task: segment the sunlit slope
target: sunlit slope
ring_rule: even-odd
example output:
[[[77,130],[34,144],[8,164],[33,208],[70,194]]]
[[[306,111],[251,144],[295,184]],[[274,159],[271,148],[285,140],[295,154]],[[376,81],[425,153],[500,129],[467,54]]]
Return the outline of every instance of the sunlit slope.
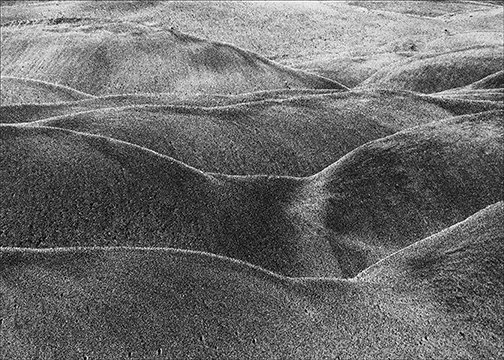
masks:
[[[293,276],[310,276],[321,275],[350,277],[387,255],[461,220],[484,207],[503,198],[503,180],[502,111],[454,118],[418,127],[363,145],[320,173],[308,178],[261,176],[234,176],[204,173],[174,160],[137,146],[100,137],[47,127],[1,126],[1,153],[0,241],[3,246],[46,247],[50,246],[119,245],[164,246],[208,251],[247,261],[276,272]]]
[[[504,196],[504,156],[502,111],[497,111],[457,117],[402,131],[386,138],[363,145],[313,177],[312,189],[306,198],[314,212],[317,207],[325,209],[321,214],[327,235],[335,252],[341,267],[347,270],[350,276],[378,259],[415,241],[461,220],[489,204],[502,200]]]
[[[2,76],[0,79],[0,106],[25,103],[37,104],[66,102],[94,98],[92,96],[70,88],[46,82],[29,79]]]
[[[61,84],[93,95],[170,92],[186,94],[203,93],[218,93],[231,94],[271,89],[290,88],[330,88],[343,89],[344,87],[330,80],[281,66],[261,56],[227,44],[213,42],[186,35],[177,31],[130,23],[80,19],[73,21],[64,18],[61,22],[44,22],[21,26],[2,26],[1,75],[30,78]]]
[[[472,49],[455,51],[442,54],[430,55],[419,55],[411,58],[399,64],[393,64],[379,71],[360,84],[358,88],[380,88],[408,90],[423,93],[434,93],[449,89],[468,85],[503,69],[503,54],[504,48],[499,46]]]
[[[503,351],[502,300],[504,294],[503,279],[503,204],[499,203],[483,210],[466,220],[387,258],[350,281],[335,279],[295,279],[282,277],[245,263],[208,254],[167,249],[109,248],[37,250],[4,248],[0,250],[0,313],[3,334],[8,338],[0,353],[5,358],[28,359],[42,353],[48,358],[72,357],[110,359],[132,357],[145,358],[168,357],[172,358],[277,359],[288,357],[299,359],[318,359],[336,356],[340,359],[444,359],[463,358],[468,359],[495,358]],[[70,334],[79,334],[68,341]]]
[[[498,46],[504,46],[504,29],[500,28],[499,31],[466,31],[458,33],[452,33],[448,31],[443,35],[427,44],[426,45],[423,51],[426,52],[445,52],[476,48]],[[476,11],[471,18],[480,15]]]
[[[433,56],[437,53],[444,54],[451,51],[459,51],[477,49],[484,47],[496,47],[504,45],[504,32],[486,31],[467,32],[451,34],[448,30],[427,44],[419,43],[413,37],[402,41],[391,42],[384,47],[357,54],[345,53],[337,55],[331,54],[318,56],[315,60],[297,63],[295,67],[333,79],[349,87],[354,87],[384,68],[392,69],[407,63],[408,58],[418,59],[427,56]],[[418,1],[410,5],[414,7],[418,5]],[[504,54],[501,49],[501,57]]]
[[[0,109],[1,121],[29,121],[32,114],[50,116],[66,110],[69,114],[32,123],[33,126],[51,126],[111,137],[145,147],[174,158],[202,170],[230,174],[262,174],[300,176],[309,176],[321,170],[364,143],[389,135],[406,128],[449,117],[462,110],[472,112],[498,108],[498,105],[474,102],[437,100],[408,93],[383,91],[379,92],[350,92],[311,96],[300,96],[288,99],[256,101],[222,107],[204,108],[187,106],[169,106],[151,105],[103,109],[72,114],[72,112],[84,110],[88,104],[99,105],[98,101],[86,101],[67,105],[19,106]],[[111,105],[108,97],[104,102],[107,107]]]
[[[168,28],[173,27],[183,32],[207,39],[226,42],[264,55],[277,61],[290,65],[332,56],[361,56],[393,50],[397,45],[414,43],[420,51],[428,43],[445,36],[445,29],[454,34],[481,31],[493,31],[502,32],[502,7],[465,2],[453,3],[417,2],[413,5],[399,1],[391,5],[389,1],[371,4],[376,8],[365,10],[366,2],[277,2],[273,1],[261,2],[244,1],[224,2],[192,2],[140,1],[136,2],[116,1],[77,1],[73,2],[43,2],[3,7],[1,17],[2,25],[13,21],[21,24],[37,19],[62,17],[71,18],[111,18],[123,21],[136,21],[155,24]],[[393,11],[405,7],[416,8],[417,14],[406,11]],[[435,6],[436,18],[429,15]]]

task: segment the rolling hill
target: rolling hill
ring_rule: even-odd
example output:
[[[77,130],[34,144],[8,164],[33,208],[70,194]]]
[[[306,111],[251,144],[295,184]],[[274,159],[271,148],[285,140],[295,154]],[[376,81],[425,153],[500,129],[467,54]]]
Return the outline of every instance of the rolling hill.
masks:
[[[502,32],[502,7],[470,2],[445,3],[441,4],[430,1],[418,1],[412,6],[400,2],[392,6],[387,1],[369,3],[365,1],[343,2],[251,2],[242,1],[228,2],[215,1],[209,2],[123,1],[119,2],[98,1],[63,2],[59,1],[9,6],[3,6],[0,20],[2,24],[14,24],[18,26],[42,19],[67,18],[105,18],[157,26],[167,29],[174,28],[197,37],[227,43],[258,53],[288,66],[297,66],[306,62],[318,62],[330,58],[352,58],[392,52],[396,49],[403,51],[412,45],[420,51],[437,39],[444,37],[445,28],[455,36],[478,32]],[[410,13],[414,6],[421,15]],[[435,7],[436,18],[429,16]],[[401,11],[389,11],[391,7],[398,9],[402,7]],[[366,5],[375,7],[366,10]]]
[[[262,90],[290,88],[341,89],[345,87],[331,80],[280,65],[250,51],[246,51],[229,44],[213,42],[184,34],[174,29],[168,29],[134,23],[82,18],[60,18],[51,20],[41,20],[18,26],[18,23],[2,26],[1,75],[34,79],[56,83],[93,95],[136,93],[156,93],[169,92],[183,94],[211,93],[232,94]]]
[[[472,89],[500,89],[504,88],[504,70],[501,70],[482,79],[467,86],[467,88]]]
[[[494,101],[502,103],[504,99],[504,69],[466,86],[447,90],[432,95],[444,98],[451,98]]]
[[[502,110],[453,118],[414,128],[363,145],[319,173],[306,178],[263,176],[233,176],[202,172],[170,158],[134,145],[103,137],[54,128],[1,125],[0,180],[2,192],[0,199],[0,243],[5,246],[42,247],[65,246],[164,246],[206,251],[244,260],[279,273],[295,276],[331,275],[349,277],[389,254],[461,220],[482,208],[503,198],[504,149],[502,145]]]
[[[408,90],[423,93],[433,93],[468,85],[490,75],[502,70],[502,55],[504,50],[503,46],[489,46],[477,48],[453,51],[441,54],[427,54],[415,56],[399,64],[395,63],[375,73],[360,84],[357,88],[369,89],[374,88],[382,88],[400,90]]]
[[[166,249],[108,248],[35,250],[14,248],[0,248],[0,324],[6,340],[0,351],[3,357],[25,359],[42,356],[48,359],[65,358],[105,359],[128,358],[159,358],[280,359],[286,357],[300,359],[406,359],[497,358],[503,351],[502,298],[504,294],[503,278],[504,206],[498,202],[464,221],[391,256],[350,280],[309,278],[301,279],[286,278],[239,261],[203,253]]]
[[[331,233],[332,248],[347,248],[341,254],[356,251],[356,256],[349,257],[350,262],[364,257],[369,265],[372,258],[384,250],[388,254],[392,251],[401,249],[414,241],[459,221],[487,205],[504,198],[504,190],[502,186],[504,157],[502,111],[456,117],[405,130],[388,137],[365,144],[314,176],[314,184],[319,183],[311,198],[326,204],[323,224]],[[352,265],[348,263],[344,267],[351,270]],[[480,194],[473,198],[471,194]],[[356,268],[363,267],[357,263]]]
[[[172,157],[200,170],[230,174],[260,174],[302,176],[312,175],[328,166],[350,151],[369,141],[389,135],[406,128],[464,113],[503,108],[503,105],[468,101],[449,101],[420,96],[405,92],[376,91],[372,92],[339,92],[321,95],[308,95],[276,92],[268,95],[292,95],[287,99],[261,99],[264,93],[217,98],[218,103],[227,101],[232,105],[206,108],[199,107],[201,100],[188,101],[185,106],[142,105],[119,107],[129,100],[157,104],[161,101],[159,97],[107,97],[93,100],[53,105],[22,105],[0,108],[0,122],[28,121],[55,115],[59,116],[31,123],[34,126],[48,126],[101,135],[132,143]],[[231,102],[240,99],[245,103],[235,104]]]
[[[395,64],[407,58],[407,55],[393,52],[387,52],[383,53],[357,56],[330,56],[324,57],[320,56],[315,60],[302,63],[297,63],[296,67],[334,80],[339,82],[350,88],[354,88],[382,68]]]

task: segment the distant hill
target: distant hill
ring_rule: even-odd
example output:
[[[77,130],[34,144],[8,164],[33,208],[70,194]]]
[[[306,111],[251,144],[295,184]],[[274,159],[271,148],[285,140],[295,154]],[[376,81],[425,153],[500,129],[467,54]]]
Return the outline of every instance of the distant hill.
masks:
[[[115,359],[120,358],[250,358],[259,359],[290,358],[305,359],[337,357],[341,359],[408,359],[497,358],[504,350],[502,339],[503,283],[504,205],[500,202],[481,211],[462,222],[389,257],[350,280],[332,279],[295,279],[283,277],[239,261],[203,253],[166,249],[112,248],[82,248],[37,250],[13,248],[0,248],[0,288],[3,303],[16,305],[0,307],[3,334],[9,339],[0,350],[5,358],[27,359],[42,351],[55,357]],[[70,334],[80,334],[68,342]]]
[[[425,45],[423,52],[439,52],[443,53],[451,51],[466,50],[473,48],[500,46],[504,46],[504,33],[502,31],[479,31],[467,32],[467,31],[458,33],[456,32],[453,33],[447,30],[443,35]]]
[[[54,103],[74,101],[94,98],[91,95],[63,86],[42,81],[4,76],[0,77],[0,105],[7,105],[25,103],[39,104],[50,103]]]
[[[2,37],[1,72],[2,76],[29,78],[56,83],[93,95],[170,92],[184,94],[213,93],[232,94],[263,90],[288,88],[341,89],[345,87],[331,80],[280,65],[254,53],[240,49],[232,45],[203,40],[174,30],[125,22],[114,22],[105,20],[73,18],[60,18],[51,20],[35,21],[27,25],[18,26],[14,24],[2,26]]]
[[[500,108],[498,104],[491,104],[478,102],[441,100],[405,92],[376,91],[372,92],[349,92],[314,95],[295,94],[291,93],[274,93],[269,95],[291,95],[286,99],[270,99],[261,97],[266,93],[226,97],[189,99],[183,106],[161,105],[163,96],[140,96],[108,97],[56,105],[20,105],[0,108],[0,121],[7,122],[31,121],[37,118],[55,116],[31,124],[35,126],[49,126],[106,136],[136,144],[169,156],[202,170],[230,174],[260,174],[302,176],[313,175],[364,143],[389,135],[403,129],[456,115]],[[211,105],[214,99],[217,104],[228,102],[228,106],[201,108],[200,104]],[[130,101],[148,104],[121,107]],[[232,104],[236,100],[245,101],[239,104]]]
[[[41,247],[64,246],[163,246],[207,251],[247,261],[279,273],[295,276],[325,275],[350,277],[387,255],[459,221],[482,208],[503,198],[504,150],[502,143],[502,111],[453,118],[413,128],[361,146],[318,174],[305,178],[262,176],[234,176],[204,173],[165,156],[124,142],[55,128],[2,125],[0,133],[0,179],[2,191],[0,198],[0,245],[5,246]]]
[[[233,44],[241,48],[253,51],[288,66],[325,59],[329,56],[333,58],[366,56],[371,54],[391,51],[390,44],[395,43],[414,43],[421,52],[425,45],[443,36],[445,28],[454,34],[485,31],[502,32],[502,7],[470,2],[411,2],[397,1],[392,5],[390,1],[372,2],[367,1],[303,2],[267,1],[263,2],[245,1],[224,2],[220,1],[203,2],[133,1],[87,1],[61,2],[41,2],[32,5],[22,2],[18,5],[3,8],[0,18],[1,24],[14,23],[23,24],[35,19],[68,18],[105,18],[151,24],[169,29],[171,27],[201,38]],[[435,18],[429,16],[430,12],[435,12]],[[428,17],[417,16],[418,12]]]
[[[368,89],[375,88],[382,88],[400,90],[408,90],[423,93],[433,93],[468,85],[496,72],[502,70],[502,55],[504,50],[503,46],[495,46],[449,52],[444,54],[418,55],[398,64],[393,64],[377,72],[360,84],[358,88]]]

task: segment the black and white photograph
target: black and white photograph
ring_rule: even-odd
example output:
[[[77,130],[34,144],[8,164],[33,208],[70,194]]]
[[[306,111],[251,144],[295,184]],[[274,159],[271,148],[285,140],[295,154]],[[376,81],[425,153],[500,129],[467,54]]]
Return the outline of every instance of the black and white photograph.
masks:
[[[483,0],[374,1],[370,0],[308,1],[0,1],[0,360],[438,360],[504,360],[504,1]]]

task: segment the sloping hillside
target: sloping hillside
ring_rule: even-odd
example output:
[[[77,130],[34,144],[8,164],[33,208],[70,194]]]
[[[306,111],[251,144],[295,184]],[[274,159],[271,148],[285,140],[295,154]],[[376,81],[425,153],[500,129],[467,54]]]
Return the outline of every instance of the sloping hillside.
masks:
[[[299,96],[288,99],[258,101],[221,107],[205,108],[190,106],[172,106],[146,105],[116,108],[111,106],[110,98],[106,98],[103,103],[88,101],[61,105],[19,106],[0,109],[2,121],[22,120],[27,121],[38,115],[47,116],[66,112],[70,114],[32,123],[33,126],[50,126],[106,136],[136,144],[169,156],[202,170],[230,174],[262,174],[300,176],[309,176],[321,170],[364,143],[389,135],[406,128],[449,117],[459,111],[472,112],[498,108],[498,105],[458,101],[441,101],[404,92],[350,92],[311,96]],[[87,109],[87,105],[105,106],[102,110],[71,113]],[[256,99],[253,93],[248,99]],[[159,100],[154,96],[153,102]]]
[[[51,103],[68,102],[94,98],[92,96],[70,88],[59,85],[37,80],[17,78],[13,77],[2,76],[0,79],[0,103],[2,106],[14,104],[27,103],[36,104]]]
[[[297,276],[328,275],[350,277],[386,255],[459,221],[487,205],[502,199],[504,178],[501,111],[455,118],[415,128],[363,145],[320,173],[308,178],[260,176],[234,176],[204,173],[172,159],[133,145],[105,138],[53,128],[3,125],[1,129],[1,150],[0,243],[5,246],[46,247],[50,246],[121,245],[164,246],[208,251],[247,261],[279,273]]]
[[[432,52],[445,53],[445,52],[462,50],[474,48],[502,46],[504,45],[504,34],[500,28],[500,31],[476,31],[470,32],[466,31],[459,33],[452,33],[448,31],[442,36],[427,44],[424,49],[424,52]]]
[[[343,92],[342,90],[326,89],[278,89],[232,95],[212,94],[186,95],[170,93],[105,95],[86,100],[43,104],[36,104],[26,103],[0,106],[0,122],[5,123],[31,122],[48,118],[107,108],[118,108],[130,106],[143,105],[183,106],[196,107],[215,107],[279,99],[288,99],[308,95],[317,95]]]
[[[423,93],[434,93],[449,89],[468,85],[490,75],[502,70],[502,56],[504,49],[501,45],[492,47],[484,47],[475,49],[461,50],[440,54],[415,56],[399,64],[393,64],[377,72],[360,84],[358,88],[368,89],[373,88],[381,88],[401,90],[408,90]]]
[[[472,89],[496,89],[500,88],[500,89],[504,88],[504,70],[501,70],[482,79],[467,86],[467,88]]]
[[[339,82],[350,88],[353,88],[368,78],[379,70],[402,61],[409,56],[400,53],[387,52],[383,53],[357,56],[338,56],[330,55],[326,57],[319,56],[316,60],[309,61],[304,63],[297,63],[296,67],[334,80]]]
[[[365,144],[313,177],[312,189],[305,195],[304,202],[319,217],[320,225],[325,231],[341,267],[348,270],[347,276],[352,276],[378,259],[461,220],[487,205],[504,199],[504,149],[502,138],[504,131],[502,119],[504,112],[497,111],[457,117],[405,130],[388,137]],[[325,210],[318,212],[319,207]]]
[[[504,100],[504,70],[502,70],[466,86],[447,90],[432,95],[444,98],[473,99],[471,100],[488,100],[502,103]]]
[[[431,1],[416,1],[414,6],[398,2],[392,7],[389,1],[373,2],[374,9],[365,9],[366,2],[286,2],[270,1],[264,2],[242,1],[227,2],[215,1],[209,2],[125,1],[89,1],[61,2],[40,2],[36,4],[3,7],[0,20],[2,24],[12,22],[25,23],[31,20],[57,17],[74,18],[80,17],[105,18],[153,24],[168,28],[172,27],[186,33],[210,40],[226,42],[264,55],[289,66],[309,61],[316,61],[320,58],[348,56],[355,57],[390,51],[399,44],[415,44],[419,51],[427,44],[443,36],[445,29],[454,34],[481,31],[502,31],[502,7],[466,2],[436,4]],[[407,12],[388,11],[391,7],[403,8],[408,7],[421,11],[421,16]],[[438,17],[434,18],[428,15],[435,6]]]
[[[478,338],[477,328],[486,329],[494,340],[499,341],[504,338],[504,325],[498,314],[503,311],[502,298],[504,291],[504,261],[501,255],[504,248],[504,202],[499,202],[484,209],[465,220],[434,235],[416,243],[388,257],[359,274],[356,279],[390,286],[396,291],[403,294],[417,294],[441,305],[450,317],[466,324],[472,324],[474,328],[460,328],[460,336]],[[479,356],[493,358],[494,354],[488,353],[482,338]]]
[[[235,358],[278,359],[286,357],[301,359],[322,359],[336,356],[340,359],[384,359],[383,349],[387,349],[386,359],[413,359],[496,358],[504,350],[501,314],[503,310],[503,235],[504,211],[501,203],[485,209],[463,222],[390,257],[349,281],[334,279],[294,279],[282,277],[238,261],[202,253],[165,249],[112,248],[35,250],[0,248],[0,315],[3,334],[9,339],[0,350],[0,355],[7,358],[29,359],[40,353],[49,358],[98,358],[102,359],[131,358]]]
[[[93,95],[172,92],[185,94],[204,93],[219,93],[230,94],[281,88],[320,88],[345,89],[339,84],[330,80],[279,65],[257,54],[240,49],[232,45],[208,41],[184,34],[172,29],[165,29],[131,23],[76,18],[41,21],[19,26],[2,26],[1,75],[28,78],[57,83]]]

